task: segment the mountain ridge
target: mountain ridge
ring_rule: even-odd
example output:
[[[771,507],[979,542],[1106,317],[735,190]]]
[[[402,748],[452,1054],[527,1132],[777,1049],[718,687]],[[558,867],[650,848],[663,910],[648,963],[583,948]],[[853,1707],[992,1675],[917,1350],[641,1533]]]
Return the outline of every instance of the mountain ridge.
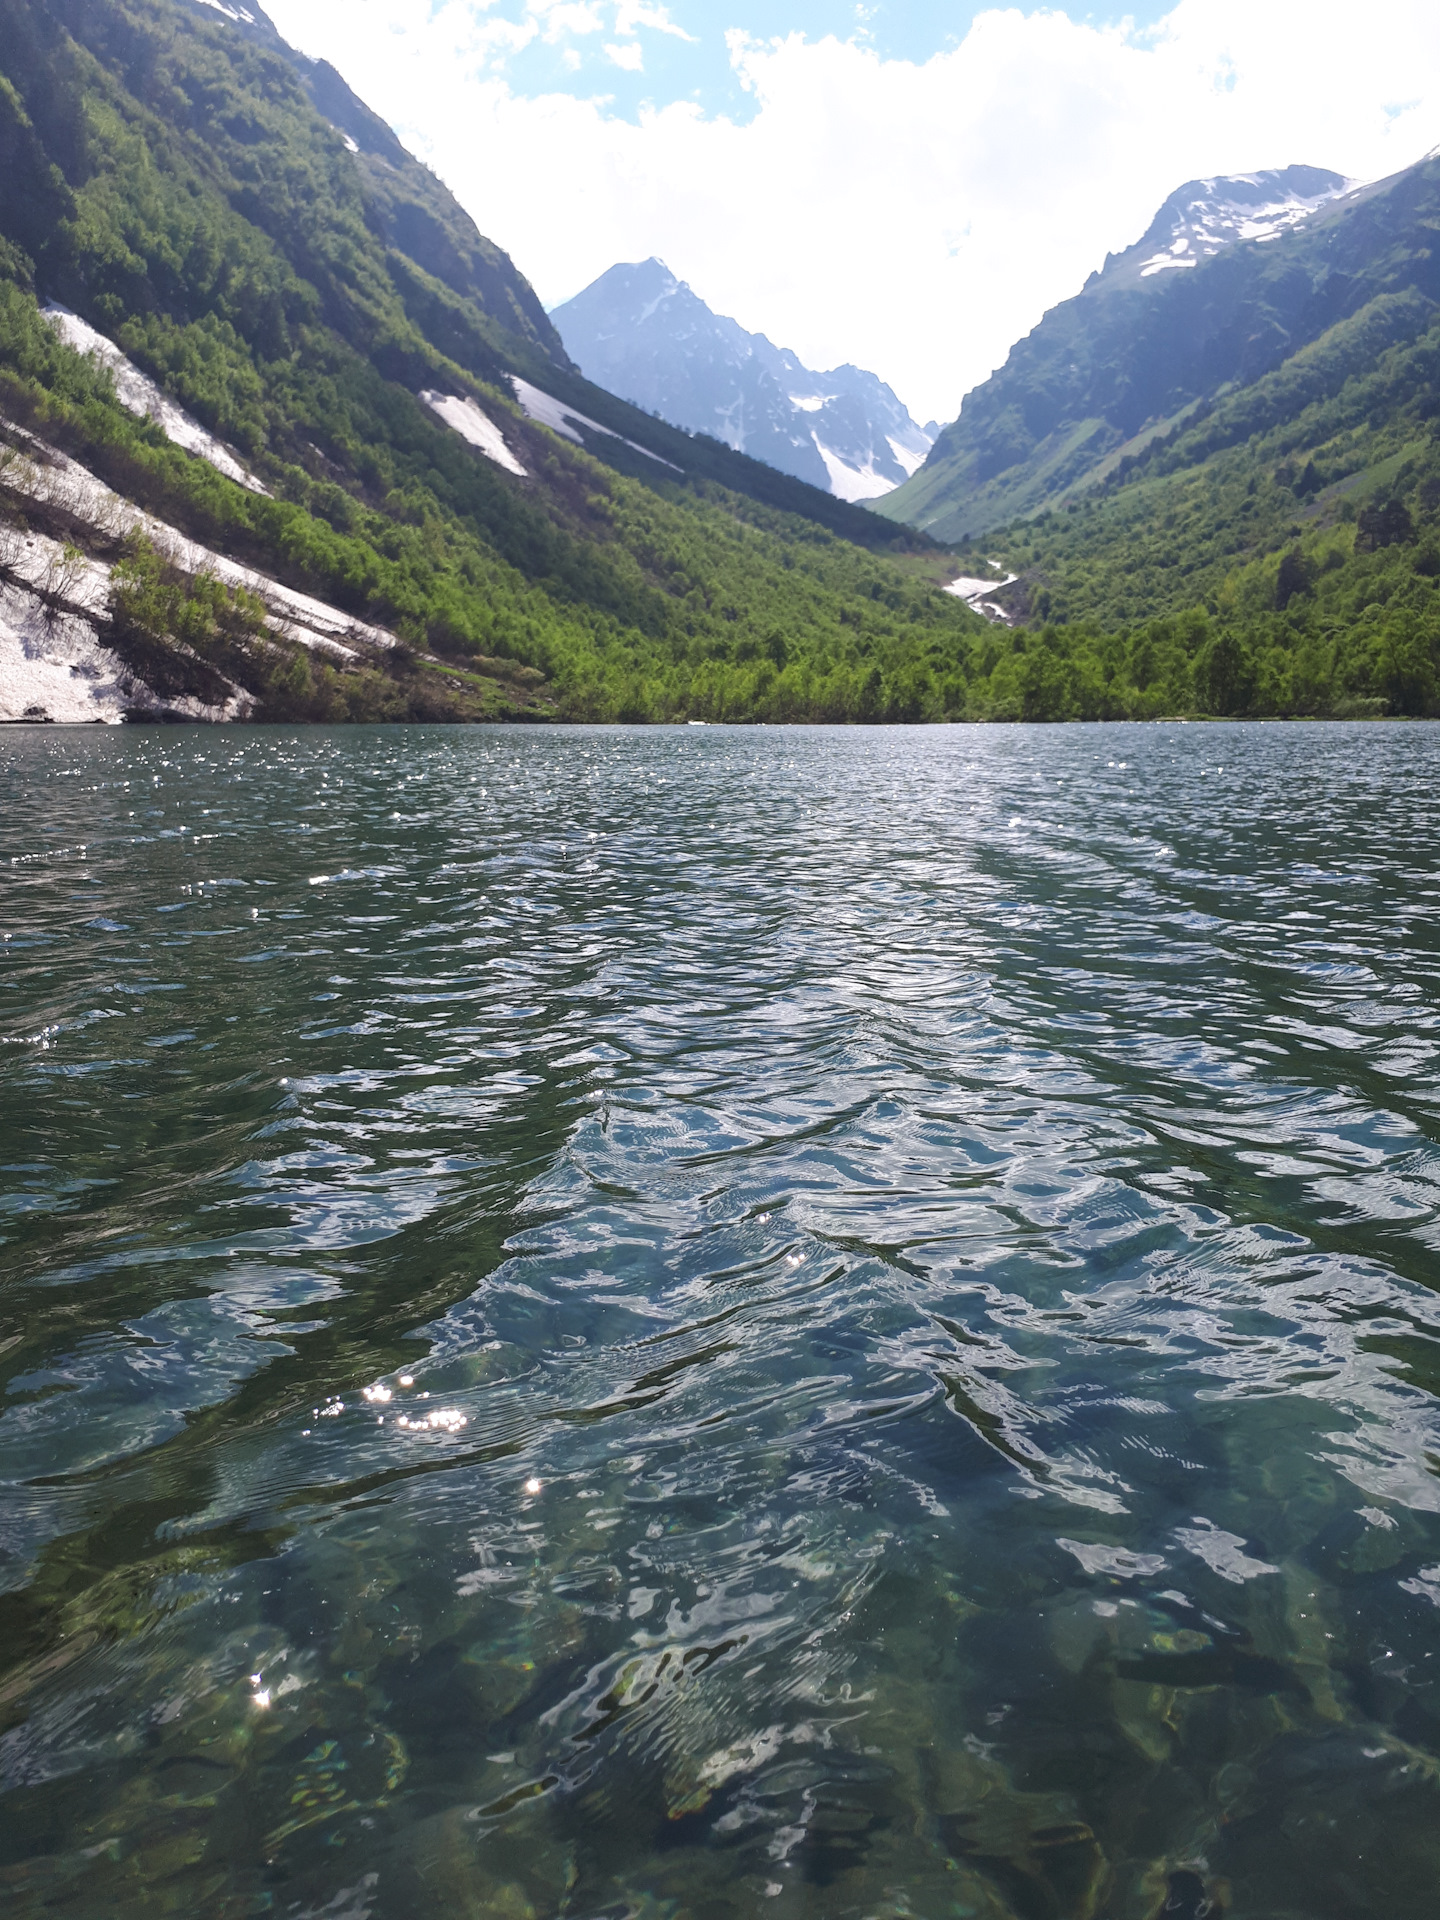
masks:
[[[1249,295],[1257,362],[1105,458],[1068,492],[987,532],[961,561],[977,577],[988,560],[1010,576],[987,590],[1011,625],[987,679],[992,714],[1024,720],[1155,718],[1176,714],[1367,719],[1440,716],[1440,157],[1432,156],[1392,177],[1343,194],[1260,249],[1224,248],[1182,280],[1234,313],[1236,286]]]
[[[1329,170],[1294,164],[1286,168],[1239,175],[1205,177],[1185,183],[1166,199],[1143,236],[1130,248],[1108,257],[1103,267],[1090,277],[1087,287],[1106,281],[1150,278],[1165,270],[1188,269],[1240,240],[1265,244],[1303,223],[1323,207],[1356,188],[1359,184]]]
[[[387,244],[411,259],[460,296],[474,299],[511,331],[534,342],[556,365],[572,366],[538,296],[508,254],[481,235],[475,223],[428,167],[411,155],[387,123],[358,97],[331,62],[305,55],[286,43],[260,6],[226,5],[223,0],[180,0],[185,6],[222,15],[239,36],[284,60],[295,72],[317,112],[340,134],[364,178],[369,213]]]
[[[316,106],[314,65],[266,44],[256,11],[206,0],[0,0],[0,396],[0,718],[913,721],[1440,714],[1440,162],[1305,209],[1314,192],[1229,201],[1242,226],[1266,209],[1277,233],[1223,244],[1193,268],[1163,269],[1104,291],[1111,334],[1056,327],[1016,349],[1023,389],[987,447],[1036,477],[1042,504],[960,555],[704,436],[673,428],[594,384],[548,347],[516,281],[486,306],[472,221],[417,171],[393,191],[434,210],[461,292],[396,245],[395,205],[371,185],[392,165],[346,99],[326,98],[362,140]],[[1034,449],[1058,419],[1072,443],[1073,479],[1046,504]],[[1113,417],[1067,424],[1075,393],[1106,379]],[[988,622],[961,603],[968,595],[1002,612]]]
[[[1053,308],[1012,350],[1004,366],[966,397],[958,419],[943,429],[919,474],[874,508],[887,517],[903,518],[945,540],[962,540],[1051,506],[1103,475],[1106,462],[1139,450],[1145,435],[1162,434],[1228,382],[1251,382],[1348,310],[1341,278],[1322,267],[1306,281],[1287,284],[1288,246],[1297,236],[1323,228],[1337,206],[1359,206],[1372,191],[1316,167],[1289,168],[1187,183],[1168,198],[1139,242],[1109,259],[1077,295]]]

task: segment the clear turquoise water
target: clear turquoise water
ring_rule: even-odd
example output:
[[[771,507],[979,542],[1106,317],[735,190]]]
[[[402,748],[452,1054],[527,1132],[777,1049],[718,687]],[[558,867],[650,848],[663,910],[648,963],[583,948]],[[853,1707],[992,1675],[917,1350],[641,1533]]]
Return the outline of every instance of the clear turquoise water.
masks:
[[[1440,1158],[1437,1154],[1440,729],[1168,727],[938,730],[14,731],[0,738],[0,1285],[0,1895],[7,1916],[730,1920],[730,1916],[1110,1920],[1431,1916],[1440,1857]]]

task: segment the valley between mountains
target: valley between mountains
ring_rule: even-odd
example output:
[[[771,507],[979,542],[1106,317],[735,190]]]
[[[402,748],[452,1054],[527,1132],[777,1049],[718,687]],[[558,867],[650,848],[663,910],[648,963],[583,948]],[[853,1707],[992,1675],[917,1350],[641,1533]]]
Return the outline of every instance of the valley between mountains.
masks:
[[[0,0],[0,719],[11,721],[679,720],[912,722],[1252,715],[1382,717],[1440,713],[1440,160],[1364,185],[1312,166],[1188,183],[1169,199],[1146,234],[1043,320],[947,426],[918,424],[880,376],[847,366],[821,373],[713,310],[657,260],[616,268],[550,315],[511,261],[333,70],[290,49],[259,9],[188,0]]]

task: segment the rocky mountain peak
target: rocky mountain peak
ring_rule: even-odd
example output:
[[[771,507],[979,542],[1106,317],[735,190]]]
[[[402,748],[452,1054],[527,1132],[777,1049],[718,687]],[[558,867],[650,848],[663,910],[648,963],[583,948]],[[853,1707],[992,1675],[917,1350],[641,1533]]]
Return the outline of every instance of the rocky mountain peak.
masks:
[[[890,388],[875,375],[850,364],[817,374],[791,351],[715,312],[657,257],[641,262],[616,265],[550,315],[571,355],[590,378],[690,432],[701,432],[850,502],[875,499],[902,483],[923,461],[935,436],[917,424]]]

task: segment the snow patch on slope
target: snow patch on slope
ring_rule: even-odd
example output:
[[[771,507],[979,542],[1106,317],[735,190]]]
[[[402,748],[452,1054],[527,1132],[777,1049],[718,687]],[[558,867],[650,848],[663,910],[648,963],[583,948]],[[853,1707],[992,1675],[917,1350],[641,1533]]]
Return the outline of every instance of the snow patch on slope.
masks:
[[[8,581],[0,583],[0,722],[47,721],[66,723],[119,723],[133,704],[131,678],[119,658],[99,643],[94,626],[76,615],[48,608],[38,595]]]
[[[37,598],[7,585],[0,585],[0,724],[30,721],[69,724],[119,724],[133,705],[131,679],[118,657],[100,645],[91,626],[73,617],[48,615]]]
[[[893,436],[887,436],[888,444],[897,463],[909,478],[923,466],[937,434],[922,430],[920,436],[924,444],[919,448],[903,443]]]
[[[963,602],[995,623],[1009,625],[1012,617],[991,597],[1001,589],[1014,583],[1018,576],[1009,573],[1003,580],[984,580],[973,577],[960,576],[947,583],[943,590]]]
[[[528,418],[546,427],[583,448],[584,442],[578,427],[606,437],[618,439],[633,450],[677,473],[684,471],[645,447],[618,434],[517,376],[511,375],[511,380],[518,402]]]
[[[97,625],[107,609],[111,569],[106,563],[83,557],[48,535],[0,531],[0,668],[0,723],[116,724],[130,717],[165,717],[205,721],[229,721],[246,718],[256,704],[250,695],[237,688],[222,706],[210,706],[192,696],[157,697],[98,636]]]
[[[117,397],[132,414],[153,420],[173,443],[203,459],[228,478],[254,492],[265,494],[266,490],[219,441],[173,401],[110,341],[76,314],[59,304],[42,307],[42,315],[67,346],[110,369]]]
[[[817,433],[813,438],[827,474],[830,494],[855,505],[893,491],[895,481],[874,471],[873,467],[858,468],[847,463],[821,441]]]
[[[112,567],[46,534],[0,525],[0,721],[116,722],[133,715],[219,721],[242,719],[255,707],[251,696],[238,688],[223,706],[211,707],[189,696],[159,698],[104,645],[101,636],[108,613]],[[396,645],[394,636],[200,545],[114,493],[90,471],[2,418],[0,426],[23,453],[0,453],[0,490],[24,509],[84,528],[103,550],[111,550],[131,535],[142,535],[171,564],[190,574],[206,574],[252,593],[264,603],[271,631],[293,643],[345,663],[358,660],[362,648],[383,651]]]
[[[812,437],[826,469],[830,493],[855,505],[880,497],[893,490],[897,484],[893,471],[878,471],[874,456],[862,463],[850,458],[822,439],[819,430],[812,430]],[[909,446],[891,434],[883,437],[894,462],[907,479],[922,466],[933,441],[916,430]],[[922,444],[918,449],[912,442],[918,438]]]
[[[500,431],[472,397],[449,396],[428,390],[420,392],[419,399],[454,431],[494,463],[518,477],[528,477],[527,471],[507,446]]]

